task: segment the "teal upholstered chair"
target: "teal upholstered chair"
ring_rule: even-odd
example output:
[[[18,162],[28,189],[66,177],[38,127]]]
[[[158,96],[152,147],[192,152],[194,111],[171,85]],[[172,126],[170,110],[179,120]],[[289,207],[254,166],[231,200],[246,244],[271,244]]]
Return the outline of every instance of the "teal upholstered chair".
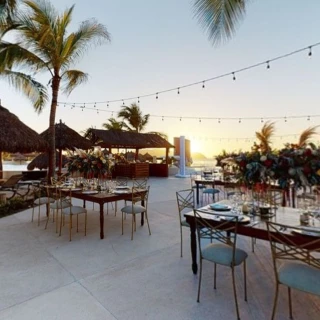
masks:
[[[194,208],[194,190],[192,189],[185,189],[187,190],[183,190],[176,192],[177,203],[178,207],[179,217],[180,235],[181,245],[181,258],[183,255],[183,240],[182,227],[190,227],[189,225],[184,218],[183,215],[185,212],[192,211]]]
[[[141,188],[132,187],[132,191],[131,204],[127,205],[121,209],[122,215],[122,234],[123,236],[124,224],[124,218],[125,214],[131,214],[132,216],[132,225],[131,240],[133,240],[133,231],[136,231],[136,215],[144,213],[147,222],[149,233],[151,236],[151,232],[148,219],[148,199],[150,186],[148,186],[145,190],[139,189]],[[143,201],[143,206],[142,204]]]
[[[200,252],[200,268],[198,292],[197,302],[200,302],[200,294],[202,274],[202,269],[203,259],[214,263],[214,289],[216,289],[216,284],[217,264],[231,268],[234,297],[236,309],[237,319],[240,319],[236,290],[235,275],[234,271],[236,266],[243,264],[244,278],[244,291],[245,301],[247,301],[246,272],[246,263],[247,253],[244,251],[236,247],[238,220],[238,216],[234,215],[220,214],[215,213],[214,226],[201,217],[202,213],[206,215],[209,213],[199,210],[194,210],[198,239],[198,244]],[[213,241],[212,243],[204,244],[208,240]]]
[[[271,319],[274,319],[276,311],[280,283],[288,287],[289,309],[290,319],[293,319],[291,295],[291,289],[295,289],[319,296],[320,296],[320,261],[319,257],[320,249],[320,230],[314,229],[311,231],[305,227],[292,227],[267,221],[267,226],[270,243],[274,267],[276,283],[276,290],[274,300],[274,304]],[[304,233],[313,232],[305,237],[302,243],[301,235],[296,238],[291,237],[293,233],[303,234]]]
[[[219,197],[220,190],[215,188],[206,188],[204,189],[203,190],[203,197],[207,198],[206,199],[206,202],[209,203],[210,201],[210,197],[212,198],[212,202],[215,202],[216,198],[217,195]]]

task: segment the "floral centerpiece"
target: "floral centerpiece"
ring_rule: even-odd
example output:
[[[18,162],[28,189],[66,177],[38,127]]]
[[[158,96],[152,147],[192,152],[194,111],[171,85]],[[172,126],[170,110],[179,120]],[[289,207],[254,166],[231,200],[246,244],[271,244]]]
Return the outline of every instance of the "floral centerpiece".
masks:
[[[113,159],[107,155],[103,153],[100,149],[96,149],[93,151],[86,152],[80,149],[75,149],[74,154],[69,156],[69,160],[70,159],[66,165],[67,168],[70,173],[77,172],[83,173],[85,178],[94,178],[92,177],[100,178],[104,177],[110,174],[114,165]]]
[[[316,185],[320,185],[320,148],[317,148],[313,143],[308,143],[308,139],[315,134],[316,126],[303,131],[297,144],[291,144],[287,143],[283,149],[277,150],[272,150],[270,146],[270,134],[274,131],[273,123],[266,123],[260,132],[256,132],[256,136],[261,141],[260,145],[255,143],[250,152],[237,153],[227,160],[235,166],[237,178],[250,187],[261,187],[275,181],[283,190],[293,183],[297,187],[303,187]]]

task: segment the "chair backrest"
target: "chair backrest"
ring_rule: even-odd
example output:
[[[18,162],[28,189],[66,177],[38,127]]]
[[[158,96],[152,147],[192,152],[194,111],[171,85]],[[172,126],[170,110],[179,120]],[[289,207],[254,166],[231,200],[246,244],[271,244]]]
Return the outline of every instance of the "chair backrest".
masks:
[[[305,232],[307,228],[301,227],[294,227],[269,221],[267,221],[268,238],[269,238],[276,277],[278,277],[277,272],[277,262],[280,260],[293,260],[310,265],[320,270],[320,260],[319,256],[320,250],[320,230],[312,230],[313,236],[292,236],[293,232],[297,234]]]
[[[20,175],[13,175],[6,181],[0,186],[3,188],[14,188],[21,179],[22,179],[23,175],[19,174]]]
[[[221,213],[222,214],[215,213],[215,219],[210,224],[209,220],[212,219],[212,215],[205,211],[198,209],[194,209],[194,215],[195,219],[198,238],[198,245],[200,249],[200,254],[202,255],[201,239],[209,239],[210,241],[215,240],[221,243],[231,246],[233,250],[233,262],[235,259],[235,254],[237,235],[238,223],[239,219],[237,215],[233,214],[229,214]],[[207,216],[210,219],[206,219]]]
[[[180,220],[181,222],[181,216],[184,211],[192,211],[194,208],[194,190],[192,189],[187,189],[179,191],[176,192],[176,196]]]
[[[128,177],[118,176],[116,178],[116,186],[127,186],[128,184],[129,177],[128,179]]]
[[[139,188],[142,189],[146,189],[148,181],[148,177],[143,177],[145,178],[134,178],[133,181],[133,187]]]
[[[148,205],[148,201],[150,186],[147,186],[147,187],[143,189],[135,187],[132,187],[132,205],[133,205],[137,202],[144,201],[144,206],[146,209]]]

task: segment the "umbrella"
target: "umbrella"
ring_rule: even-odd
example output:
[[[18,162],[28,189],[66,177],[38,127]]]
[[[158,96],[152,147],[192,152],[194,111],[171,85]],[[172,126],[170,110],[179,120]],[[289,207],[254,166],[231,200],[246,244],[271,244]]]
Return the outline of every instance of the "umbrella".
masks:
[[[66,125],[60,120],[61,123],[55,124],[55,141],[56,147],[59,151],[59,171],[61,174],[62,162],[62,151],[67,149],[71,150],[75,150],[77,148],[86,150],[92,148],[92,142],[79,134],[77,132]],[[50,135],[49,128],[43,132],[39,135],[49,142],[49,133]]]
[[[36,168],[41,169],[39,170],[46,169],[47,169],[49,165],[49,160],[48,153],[42,153],[37,156],[28,164],[27,169],[29,170],[33,170]],[[66,156],[62,155],[62,166],[63,166],[68,162],[68,158]],[[56,152],[56,163],[60,162],[59,161],[59,154],[60,153]]]
[[[20,121],[18,117],[10,112],[5,108],[0,105],[0,167],[0,175],[2,178],[2,161],[1,152],[12,152],[10,153],[21,152],[43,151],[47,150],[48,146],[45,140],[35,131]]]

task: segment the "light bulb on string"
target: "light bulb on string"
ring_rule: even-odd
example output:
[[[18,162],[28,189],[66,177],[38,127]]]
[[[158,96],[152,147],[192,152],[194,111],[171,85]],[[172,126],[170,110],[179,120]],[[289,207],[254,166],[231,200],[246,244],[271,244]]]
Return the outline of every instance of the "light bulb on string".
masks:
[[[220,117],[218,120],[219,125],[221,122]]]
[[[199,123],[201,123],[201,118],[199,118]]]
[[[156,99],[158,99],[158,93],[156,93]]]
[[[267,61],[267,69],[270,69],[270,61]]]
[[[203,81],[202,87],[204,90],[205,86],[205,81]]]
[[[107,103],[107,107],[109,107],[109,100]]]
[[[138,105],[140,102],[140,97],[138,97]]]
[[[261,119],[261,123],[265,122],[264,121],[262,117]]]
[[[310,45],[309,50],[308,56],[311,57],[312,55],[312,47]]]
[[[162,121],[164,121],[164,117],[162,115]]]
[[[64,104],[64,107],[66,107],[66,104]]]
[[[177,89],[177,94],[180,94],[180,88]]]
[[[308,116],[307,119],[307,121],[310,121],[310,116]]]
[[[125,105],[124,100],[122,100],[123,104],[123,107]]]
[[[236,77],[234,72],[232,72],[234,82],[236,79]]]
[[[94,104],[94,108],[96,108],[96,101]]]
[[[99,110],[97,110],[97,114],[99,114]]]
[[[241,123],[241,118],[239,118],[238,123]]]
[[[285,115],[284,120],[284,122],[287,122],[287,117]]]
[[[182,121],[182,118],[180,116],[180,121]]]

